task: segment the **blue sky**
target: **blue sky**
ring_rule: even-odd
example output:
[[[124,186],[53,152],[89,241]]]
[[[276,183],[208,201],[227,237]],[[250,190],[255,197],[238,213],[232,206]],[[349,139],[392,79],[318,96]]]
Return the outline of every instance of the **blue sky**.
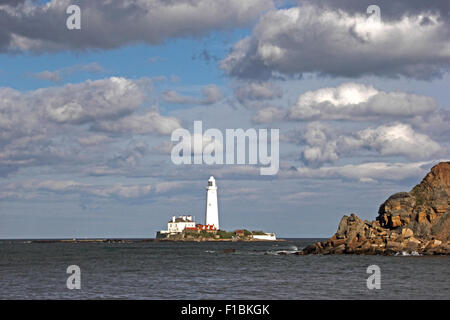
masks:
[[[394,8],[386,1],[380,1],[381,23],[373,25],[358,1],[276,1],[266,0],[209,2],[204,0],[171,2],[138,0],[134,2],[76,1],[82,12],[82,30],[67,30],[65,9],[72,1],[55,0],[46,2],[6,2],[0,6],[2,14],[0,42],[0,238],[153,237],[172,215],[191,214],[202,224],[204,218],[206,181],[213,174],[218,184],[221,227],[228,229],[244,228],[274,232],[280,237],[326,237],[334,233],[341,216],[354,212],[364,219],[374,219],[380,204],[392,193],[411,190],[434,164],[449,159],[450,98],[448,69],[450,65],[448,10],[437,0],[426,6],[417,1],[399,1]],[[280,170],[276,176],[261,176],[257,165],[174,165],[170,159],[171,131],[181,127],[192,131],[194,120],[202,120],[204,129],[275,128],[280,130]]]

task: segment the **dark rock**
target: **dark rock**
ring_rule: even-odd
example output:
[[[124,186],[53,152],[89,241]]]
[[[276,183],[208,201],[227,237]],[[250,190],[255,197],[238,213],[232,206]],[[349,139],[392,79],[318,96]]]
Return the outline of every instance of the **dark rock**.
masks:
[[[342,244],[334,248],[329,252],[337,254],[343,253],[346,249],[346,248],[345,244]]]
[[[343,238],[344,239],[339,239],[333,240],[331,241],[331,245],[335,247],[342,244],[345,244],[347,239]]]
[[[390,249],[396,251],[400,251],[404,248],[403,247],[402,243],[398,242],[391,241],[387,241],[386,245],[386,249]]]
[[[340,222],[336,234],[326,241],[313,244],[308,246],[297,254],[301,255],[306,254],[375,254],[392,255],[404,250],[410,252],[415,251],[427,255],[450,254],[450,209],[449,205],[450,183],[450,162],[442,162],[432,168],[422,181],[409,192],[399,192],[389,197],[380,207],[375,221],[363,221],[353,213],[349,216],[343,216]]]
[[[337,231],[336,234],[337,239],[352,239],[356,237],[360,237],[364,236],[365,232],[364,227],[365,225],[362,220],[353,213],[349,217],[345,216],[342,218]]]

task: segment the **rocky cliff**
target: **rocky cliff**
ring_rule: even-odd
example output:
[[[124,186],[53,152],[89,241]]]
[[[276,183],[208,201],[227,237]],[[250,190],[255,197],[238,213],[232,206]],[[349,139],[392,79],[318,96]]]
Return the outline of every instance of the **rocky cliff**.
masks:
[[[310,254],[377,254],[392,255],[400,253],[406,253],[430,255],[450,254],[450,208],[449,204],[450,184],[450,162],[442,162],[432,168],[422,181],[409,192],[402,192],[391,195],[380,207],[375,221],[363,221],[354,214],[342,218],[339,224],[337,232],[328,240],[310,245],[298,253],[299,255]]]

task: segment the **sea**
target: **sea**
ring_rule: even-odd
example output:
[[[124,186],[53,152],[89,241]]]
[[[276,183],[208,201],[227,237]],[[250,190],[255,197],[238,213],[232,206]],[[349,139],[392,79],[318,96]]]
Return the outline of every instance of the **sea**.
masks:
[[[239,299],[352,299],[450,299],[450,256],[410,256],[401,254],[396,256],[320,255],[297,256],[292,253],[312,243],[324,239],[287,239],[283,242],[153,242],[134,241],[130,243],[60,243],[37,243],[21,240],[0,240],[0,299],[203,299],[215,299],[220,300]],[[67,272],[67,268],[72,265],[79,266],[79,289],[68,289],[67,281],[73,274]],[[368,266],[379,266],[380,287],[369,289],[367,283],[373,283],[372,272],[368,273]]]

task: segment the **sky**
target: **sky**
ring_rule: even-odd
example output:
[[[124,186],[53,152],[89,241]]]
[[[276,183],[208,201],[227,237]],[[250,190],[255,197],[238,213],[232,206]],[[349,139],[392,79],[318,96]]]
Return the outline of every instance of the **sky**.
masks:
[[[374,220],[380,204],[395,192],[408,191],[419,182],[433,165],[449,159],[450,115],[450,10],[448,1],[406,1],[327,0],[309,1],[255,0],[116,0],[54,0],[50,1],[0,0],[0,238],[154,237],[157,230],[165,229],[171,215],[193,215],[198,223],[204,223],[207,179],[213,174],[218,186],[220,226],[227,230],[242,228],[275,232],[278,237],[328,237],[334,233],[342,216],[355,213],[364,219]],[[276,175],[260,175],[260,165],[242,164],[209,165],[205,164],[177,165],[171,161],[171,133],[180,127],[193,132],[194,121],[203,121],[203,129],[280,129],[280,168]],[[67,29],[67,8],[75,3],[81,9],[80,29]],[[376,4],[380,13],[367,13],[367,7]]]

